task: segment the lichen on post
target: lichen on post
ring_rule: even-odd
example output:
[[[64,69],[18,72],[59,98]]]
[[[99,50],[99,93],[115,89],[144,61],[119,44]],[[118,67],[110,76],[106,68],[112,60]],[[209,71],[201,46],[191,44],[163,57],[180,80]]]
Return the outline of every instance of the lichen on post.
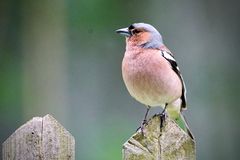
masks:
[[[133,134],[127,142],[124,143],[122,152],[124,160],[196,160],[196,149],[195,140],[178,126],[176,123],[167,117],[166,118],[163,124],[163,127],[160,131],[160,124],[161,120],[159,115],[154,115],[148,122],[144,127],[144,133],[143,135],[139,129],[135,134]]]

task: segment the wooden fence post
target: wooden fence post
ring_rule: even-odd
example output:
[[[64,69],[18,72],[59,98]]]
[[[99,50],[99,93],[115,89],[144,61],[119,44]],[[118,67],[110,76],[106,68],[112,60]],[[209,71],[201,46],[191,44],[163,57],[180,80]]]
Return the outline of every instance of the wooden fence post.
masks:
[[[50,115],[47,115],[43,117],[35,117],[19,128],[2,144],[2,148],[3,160],[75,160],[75,141],[73,136],[59,123]]]
[[[165,121],[161,132],[160,129],[160,120],[161,120],[159,115],[156,115],[150,119],[144,129],[144,134],[143,136],[139,129],[128,141],[124,143],[122,152],[124,160],[196,160],[196,154],[195,141],[175,123],[167,117]]]

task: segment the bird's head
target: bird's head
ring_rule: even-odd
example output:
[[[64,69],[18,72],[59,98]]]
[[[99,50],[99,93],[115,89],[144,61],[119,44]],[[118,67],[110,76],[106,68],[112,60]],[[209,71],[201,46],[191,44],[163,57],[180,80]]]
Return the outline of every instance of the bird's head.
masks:
[[[129,26],[129,27],[116,30],[116,32],[126,37],[126,42],[128,46],[134,47],[151,48],[159,48],[163,43],[161,35],[152,25],[144,23],[135,23]]]

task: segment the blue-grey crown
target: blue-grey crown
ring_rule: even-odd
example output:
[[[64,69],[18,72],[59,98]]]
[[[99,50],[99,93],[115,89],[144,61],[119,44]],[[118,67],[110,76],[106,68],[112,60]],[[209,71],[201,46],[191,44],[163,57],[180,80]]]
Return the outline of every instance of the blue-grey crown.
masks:
[[[159,48],[163,43],[162,37],[160,33],[151,25],[146,23],[135,23],[131,25],[135,28],[143,28],[147,31],[151,33],[151,35],[150,40],[146,43],[142,44],[142,47],[145,48]]]

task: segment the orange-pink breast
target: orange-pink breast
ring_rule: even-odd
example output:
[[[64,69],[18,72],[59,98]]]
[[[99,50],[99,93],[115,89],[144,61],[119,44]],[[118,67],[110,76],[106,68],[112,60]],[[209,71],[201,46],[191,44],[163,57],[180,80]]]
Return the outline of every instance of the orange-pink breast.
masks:
[[[123,59],[122,66],[122,71],[123,79],[128,90],[132,97],[133,97],[140,102],[146,105],[155,106],[163,105],[166,103],[172,102],[181,96],[182,92],[182,86],[181,81],[176,73],[173,71],[169,62],[162,57],[160,51],[151,49],[137,49],[131,50],[126,51]]]

